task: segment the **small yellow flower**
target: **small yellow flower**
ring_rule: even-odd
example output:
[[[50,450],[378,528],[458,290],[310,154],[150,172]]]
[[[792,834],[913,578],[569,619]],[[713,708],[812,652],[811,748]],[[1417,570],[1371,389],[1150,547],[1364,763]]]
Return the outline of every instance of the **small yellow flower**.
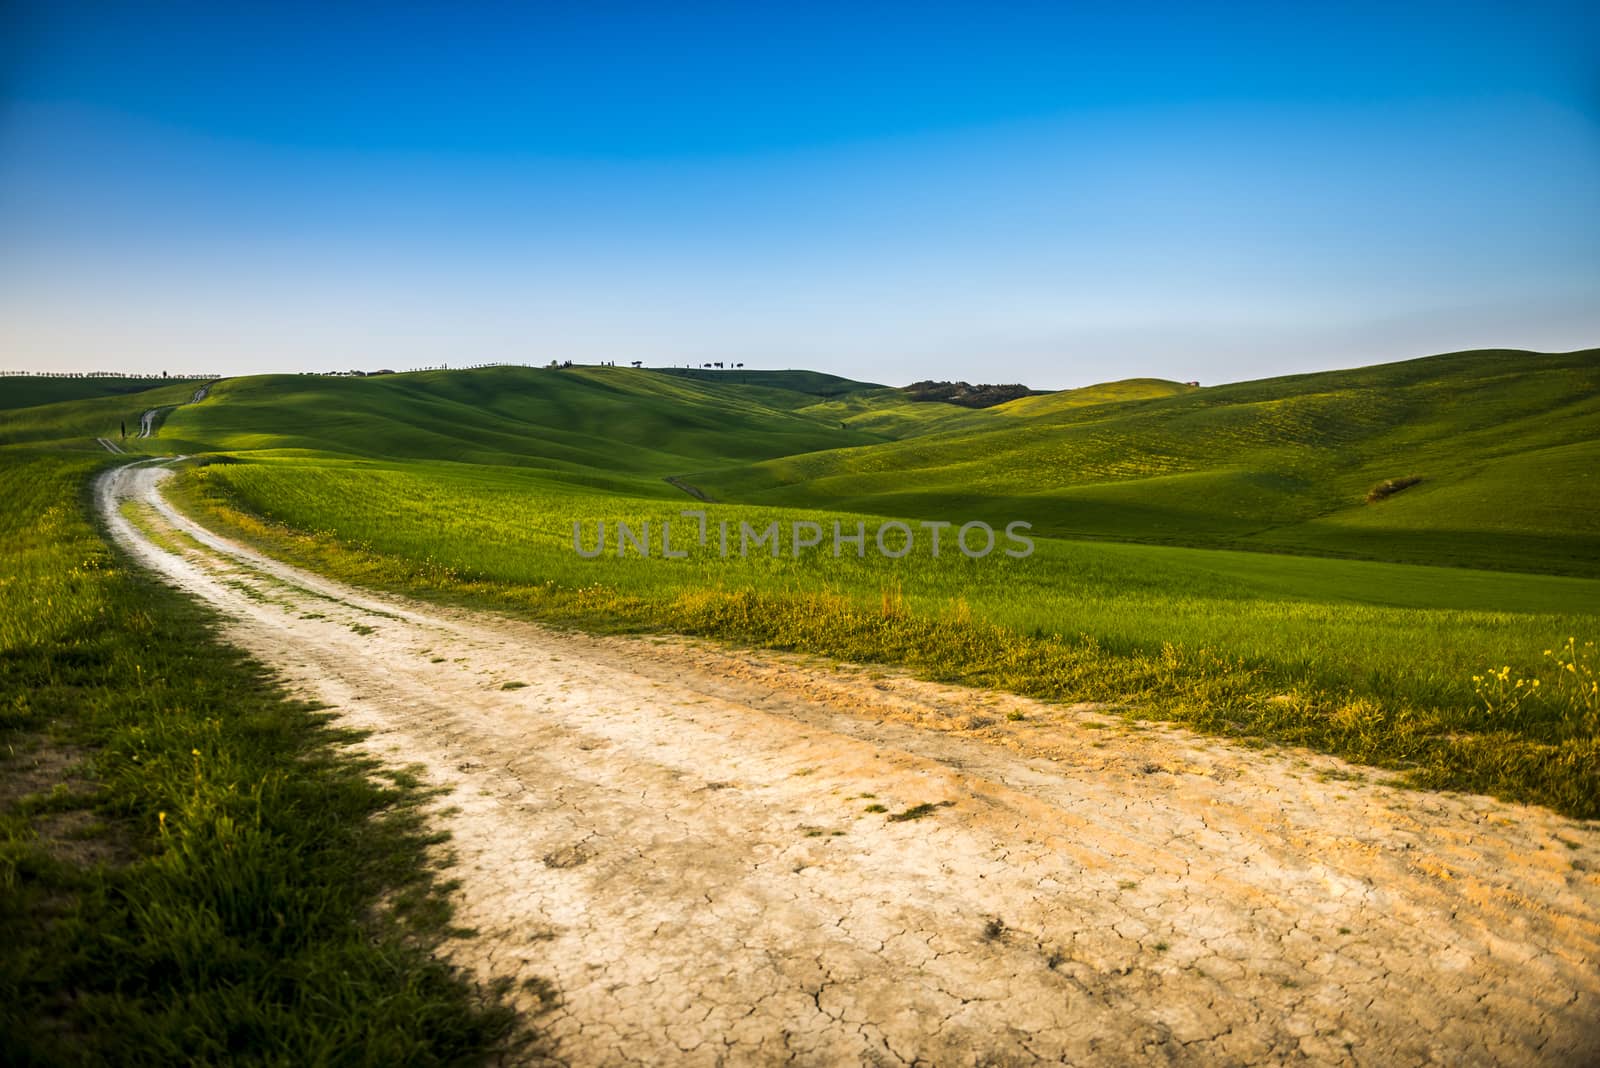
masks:
[[[192,750],[192,754],[196,756],[201,755],[199,750],[196,748]]]

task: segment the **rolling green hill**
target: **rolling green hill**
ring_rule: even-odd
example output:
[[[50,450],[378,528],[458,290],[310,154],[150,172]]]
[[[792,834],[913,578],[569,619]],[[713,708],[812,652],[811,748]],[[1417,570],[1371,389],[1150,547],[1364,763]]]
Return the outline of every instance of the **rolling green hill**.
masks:
[[[503,367],[374,377],[266,376],[221,381],[204,403],[173,409],[155,440],[129,446],[155,452],[231,452],[243,457],[333,456],[379,463],[428,461],[520,468],[559,484],[655,498],[680,494],[665,478],[721,501],[944,519],[1028,520],[1043,535],[1600,575],[1600,349],[1564,354],[1485,351],[1198,389],[1160,380],[1134,379],[1025,398],[982,410],[911,400],[898,390],[812,372]],[[110,436],[145,408],[186,402],[192,389],[186,382],[143,392],[0,412],[0,442],[46,442]],[[1421,482],[1383,501],[1367,503],[1367,492],[1383,480],[1409,476]]]
[[[706,382],[770,388],[822,397],[836,397],[867,390],[887,388],[879,384],[862,382],[820,372],[805,370],[783,370],[676,368],[653,368],[653,373]]]
[[[24,444],[51,445],[102,451],[93,439],[100,435],[119,441],[121,428],[125,422],[130,437],[124,444],[131,452],[137,448],[132,436],[137,433],[140,415],[148,409],[180,404],[189,400],[199,386],[193,381],[167,384],[130,393],[117,393],[0,410],[0,445]],[[92,382],[97,380],[46,380],[39,381]]]
[[[1145,400],[1172,396],[1188,392],[1195,388],[1180,383],[1158,379],[1129,379],[1015,399],[992,409],[996,414],[1030,418],[1044,417],[1060,412],[1097,405]]]
[[[721,499],[944,518],[957,515],[1031,520],[1038,530],[1056,535],[1356,556],[1408,561],[1594,574],[1600,566],[1600,350],[1551,355],[1504,351],[1468,352],[1360,369],[1195,389],[1155,383],[1139,391],[1098,388],[1020,400],[892,443],[776,458],[748,466],[697,471],[689,479]],[[1417,475],[1423,482],[1387,500],[1367,505],[1366,492],[1384,479]]]
[[[44,376],[9,376],[0,376],[0,409],[16,409],[60,402],[135,393],[175,384],[171,379],[151,378],[89,377],[79,378]],[[191,392],[200,385],[196,380],[184,380],[189,383]]]
[[[554,483],[654,498],[679,494],[667,477],[720,501],[944,519],[1028,520],[1039,534],[1591,575],[1600,573],[1600,349],[1564,354],[1485,351],[1198,389],[1160,380],[1134,379],[1025,398],[982,410],[911,400],[898,390],[812,372],[503,367],[374,377],[265,376],[221,381],[204,403],[173,409],[154,441],[129,444],[135,451],[232,452],[242,457],[332,456],[381,463],[429,461],[529,469]],[[146,407],[181,404],[193,390],[187,382],[140,392],[0,412],[0,442],[45,442],[111,436]],[[1422,481],[1388,499],[1368,504],[1368,490],[1387,479],[1408,476]]]
[[[702,467],[881,441],[879,437],[805,415],[802,409],[816,398],[802,393],[621,368],[536,369],[505,367],[360,378],[269,376],[223,381],[201,405],[185,406],[172,413],[161,431],[162,449],[190,452],[225,450],[242,454],[283,455],[327,454],[373,460],[425,460],[538,469],[554,480],[616,491],[660,495],[678,494],[660,480]]]

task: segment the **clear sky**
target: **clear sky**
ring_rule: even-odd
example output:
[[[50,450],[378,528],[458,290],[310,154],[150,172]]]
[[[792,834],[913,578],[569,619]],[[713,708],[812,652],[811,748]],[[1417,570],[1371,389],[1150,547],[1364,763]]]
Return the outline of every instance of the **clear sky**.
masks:
[[[1600,345],[1600,19],[1597,4],[827,4],[488,4],[0,3],[0,368],[254,372],[570,359],[808,367],[897,384],[928,377],[1068,386],[1142,374],[1214,382],[1490,346],[1561,350]]]

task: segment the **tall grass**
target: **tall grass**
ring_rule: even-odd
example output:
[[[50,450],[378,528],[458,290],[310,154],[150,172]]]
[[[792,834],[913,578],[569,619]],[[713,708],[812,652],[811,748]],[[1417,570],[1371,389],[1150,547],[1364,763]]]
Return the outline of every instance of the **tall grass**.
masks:
[[[448,928],[449,902],[428,861],[431,834],[418,807],[426,795],[413,781],[355,757],[324,715],[285,698],[248,658],[209,636],[215,620],[185,598],[125,567],[87,520],[85,485],[100,458],[7,450],[0,454],[0,535],[8,549],[0,561],[0,933],[0,1062],[11,1064],[444,1064],[466,1059],[510,1039],[511,1014],[432,955]]]

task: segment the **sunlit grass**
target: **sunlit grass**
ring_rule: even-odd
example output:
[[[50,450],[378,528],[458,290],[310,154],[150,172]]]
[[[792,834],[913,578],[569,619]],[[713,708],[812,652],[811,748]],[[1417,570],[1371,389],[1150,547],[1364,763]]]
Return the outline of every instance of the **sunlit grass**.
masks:
[[[1488,791],[1582,813],[1596,812],[1595,730],[1577,706],[1551,693],[1515,724],[1485,713],[1471,679],[1485,663],[1510,663],[1531,675],[1556,635],[1600,632],[1600,619],[1576,606],[1600,603],[1600,581],[1284,556],[1042,539],[1028,559],[968,559],[946,546],[937,561],[922,550],[897,561],[878,556],[870,540],[877,521],[853,514],[710,505],[708,545],[698,545],[698,522],[679,513],[696,504],[567,492],[532,473],[444,465],[378,466],[286,461],[203,467],[186,476],[189,503],[280,552],[354,581],[469,601],[587,628],[682,631],[857,660],[908,664],[923,674],[1055,699],[1113,702],[1146,716],[1175,718],[1211,731],[1298,743],[1409,771],[1416,782]],[[731,526],[818,520],[830,535],[817,550],[739,557],[736,533],[724,560],[716,531],[725,519]],[[591,549],[597,524],[622,519],[636,531],[651,523],[653,557],[615,553],[585,561],[573,550],[574,521]],[[831,554],[831,525],[837,519],[848,532],[867,522],[867,557]],[[663,521],[687,559],[662,559],[658,546]]]

